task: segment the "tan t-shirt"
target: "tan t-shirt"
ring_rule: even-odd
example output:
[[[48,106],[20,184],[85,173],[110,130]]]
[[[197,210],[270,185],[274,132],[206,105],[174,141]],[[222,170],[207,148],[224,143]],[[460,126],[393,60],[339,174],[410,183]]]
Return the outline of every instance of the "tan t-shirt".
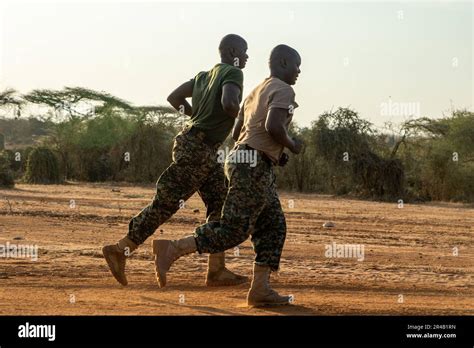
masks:
[[[238,118],[244,122],[237,144],[246,144],[255,149],[263,152],[275,163],[277,163],[283,151],[283,146],[276,142],[265,129],[265,125],[268,113],[271,108],[279,108],[288,109],[289,114],[285,125],[287,129],[293,117],[293,111],[298,105],[295,101],[295,94],[291,86],[283,81],[275,77],[267,78],[251,92],[244,102],[239,114]]]

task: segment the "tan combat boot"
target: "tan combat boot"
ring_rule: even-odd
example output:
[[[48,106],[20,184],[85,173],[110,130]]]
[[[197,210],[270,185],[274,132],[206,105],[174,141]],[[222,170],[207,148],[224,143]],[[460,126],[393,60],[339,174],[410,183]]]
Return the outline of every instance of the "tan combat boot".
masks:
[[[170,241],[171,240],[156,240],[152,241],[153,254],[155,255],[155,267],[156,277],[160,287],[163,288],[166,284],[166,275],[174,261],[184,255],[197,251],[197,248],[194,236],[190,236],[182,239]]]
[[[125,273],[126,258],[131,255],[132,252],[138,248],[138,245],[136,244],[127,237],[123,237],[117,244],[104,246],[102,250],[104,257],[106,260],[110,270],[112,274],[119,283],[125,286],[128,284]]]
[[[270,267],[266,266],[261,266],[254,263],[254,273],[253,278],[249,292],[247,298],[248,306],[257,307],[262,306],[281,305],[285,305],[289,304],[290,298],[289,296],[281,296],[275,291],[270,288],[269,282],[270,272],[271,272]]]
[[[220,252],[222,253],[210,254],[208,260],[208,270],[206,280],[206,286],[232,286],[237,285],[248,282],[249,278],[245,276],[241,276],[232,272],[225,267],[225,252]]]

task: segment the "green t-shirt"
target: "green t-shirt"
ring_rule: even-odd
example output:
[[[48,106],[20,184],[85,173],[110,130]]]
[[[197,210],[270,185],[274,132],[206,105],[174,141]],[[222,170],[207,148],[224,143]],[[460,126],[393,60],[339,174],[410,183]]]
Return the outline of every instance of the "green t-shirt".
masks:
[[[242,98],[243,82],[243,74],[240,69],[231,65],[223,63],[219,63],[213,67],[210,71],[205,71],[198,73],[194,79],[194,84],[192,98],[192,114],[190,123],[197,128],[203,130],[211,141],[218,142],[223,142],[227,137],[232,129],[235,119],[227,115],[224,111],[221,104],[222,88],[225,83],[233,83],[240,87],[241,93],[239,97],[240,102]]]

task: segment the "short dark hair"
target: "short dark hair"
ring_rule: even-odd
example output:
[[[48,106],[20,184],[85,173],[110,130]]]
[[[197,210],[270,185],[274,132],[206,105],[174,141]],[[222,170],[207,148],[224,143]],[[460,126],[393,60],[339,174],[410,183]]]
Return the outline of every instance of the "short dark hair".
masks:
[[[289,46],[284,44],[280,44],[273,48],[270,55],[269,62],[270,66],[277,62],[283,57],[297,56],[300,57],[299,53],[296,50]]]
[[[246,43],[246,40],[244,39],[240,36],[236,34],[228,34],[221,39],[219,46],[219,51],[221,52],[225,49],[231,47],[233,47],[237,42],[241,42]]]

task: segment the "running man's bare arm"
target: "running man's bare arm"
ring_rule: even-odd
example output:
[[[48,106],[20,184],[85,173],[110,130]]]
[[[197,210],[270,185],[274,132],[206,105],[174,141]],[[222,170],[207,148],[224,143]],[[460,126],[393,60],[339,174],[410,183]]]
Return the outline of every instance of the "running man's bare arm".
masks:
[[[243,125],[243,120],[237,118],[237,120],[234,126],[232,133],[232,137],[234,141],[237,141],[240,135],[241,130]]]
[[[288,116],[288,110],[281,108],[271,108],[268,113],[265,125],[265,129],[276,142],[282,145],[287,148],[294,153],[297,154],[301,152],[303,144],[300,140],[296,139],[290,137],[285,126]]]
[[[185,115],[192,116],[192,108],[186,99],[192,97],[192,95],[194,84],[194,80],[189,80],[181,85],[177,88],[169,95],[167,99],[170,104],[178,111],[183,111]],[[183,109],[184,106],[184,111]]]
[[[240,101],[239,97],[241,92],[240,87],[233,83],[225,83],[222,88],[222,93],[221,102],[224,112],[229,116],[235,118],[237,117],[240,107],[239,108]]]

